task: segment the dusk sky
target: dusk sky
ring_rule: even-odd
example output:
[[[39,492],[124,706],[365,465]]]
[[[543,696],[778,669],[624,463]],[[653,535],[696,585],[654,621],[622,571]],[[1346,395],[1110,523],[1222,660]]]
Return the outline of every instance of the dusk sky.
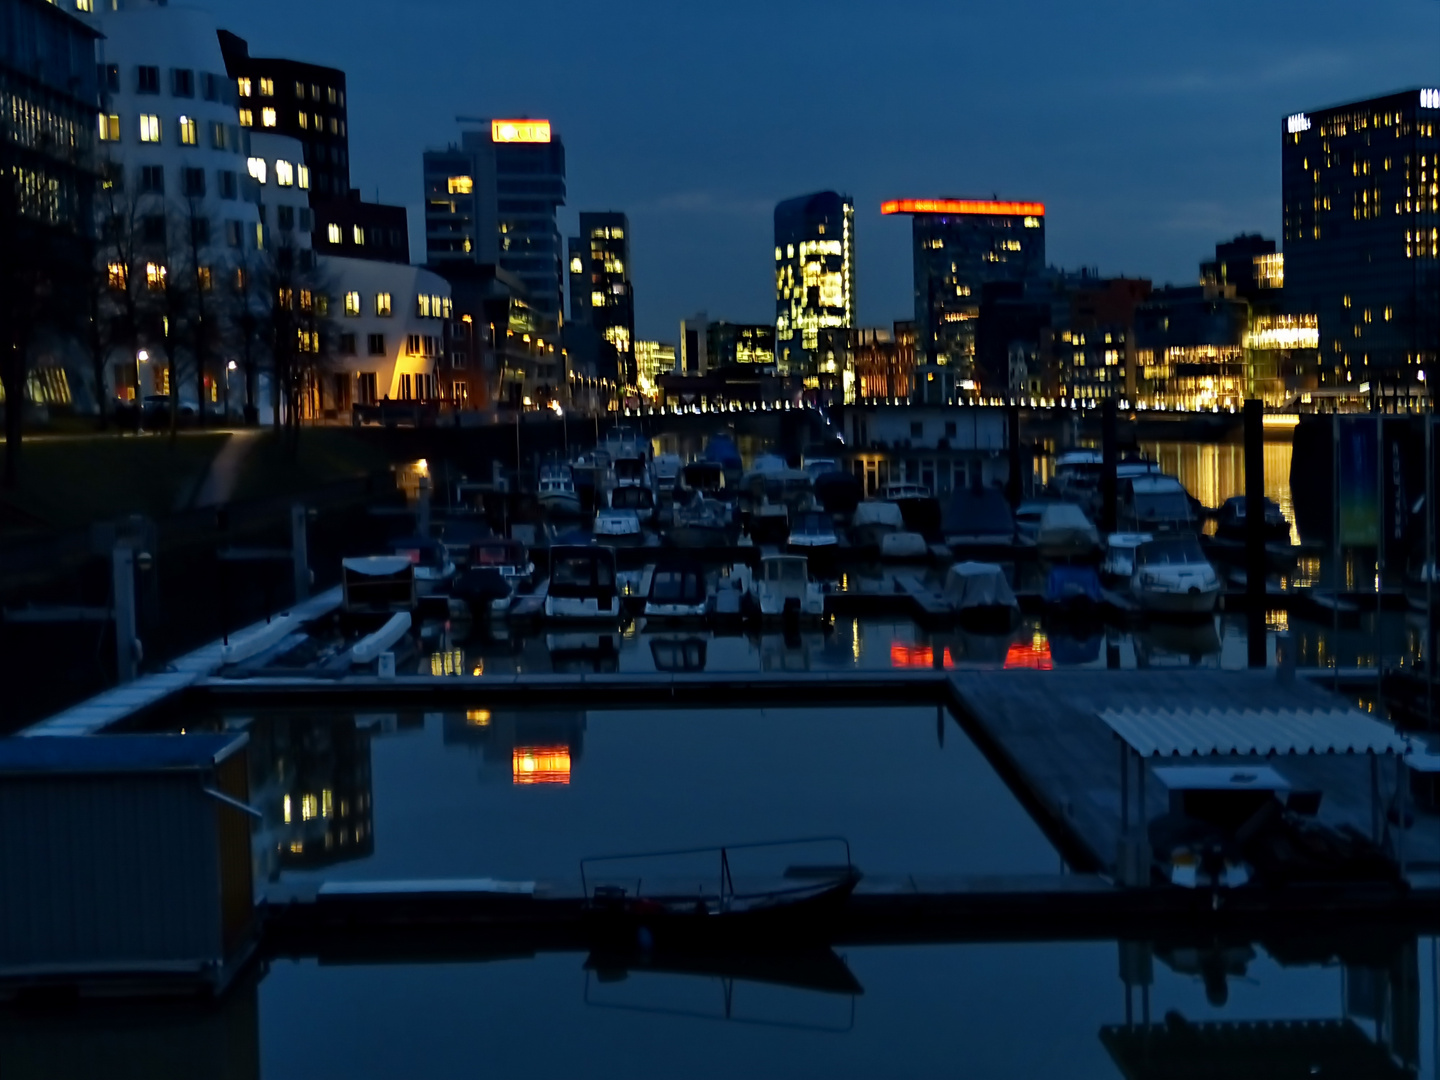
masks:
[[[912,315],[909,219],[881,217],[879,202],[896,196],[990,196],[1046,203],[1049,263],[1189,284],[1216,242],[1245,230],[1280,236],[1280,132],[1284,114],[1440,81],[1440,2],[1430,0],[1194,2],[1107,0],[1089,3],[825,2],[630,3],[316,0],[191,0],[211,7],[222,26],[250,40],[252,52],[343,67],[348,77],[353,182],[371,199],[408,204],[415,257],[421,257],[421,152],[457,138],[456,115],[549,117],[566,146],[569,198],[560,220],[567,236],[580,209],[621,210],[630,215],[638,336],[675,341],[679,319],[698,310],[732,321],[773,321],[771,210],[780,199],[826,188],[850,194],[856,201],[859,316],[869,326]]]

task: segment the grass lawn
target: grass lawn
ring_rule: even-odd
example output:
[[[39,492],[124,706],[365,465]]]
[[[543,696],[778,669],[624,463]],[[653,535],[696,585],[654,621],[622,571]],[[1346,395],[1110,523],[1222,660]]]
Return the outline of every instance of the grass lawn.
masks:
[[[22,450],[20,488],[13,492],[0,490],[0,531],[64,530],[137,512],[157,519],[191,507],[217,454],[230,438],[229,433],[185,431],[172,439],[168,434],[121,436],[112,433],[28,438]],[[330,483],[385,469],[390,462],[383,451],[342,428],[302,429],[297,448],[291,446],[288,435],[261,432],[242,461],[232,497],[234,501],[300,493]]]
[[[236,501],[280,495],[298,494],[321,486],[387,469],[391,462],[384,450],[353,433],[351,429],[338,427],[303,428],[299,433],[298,449],[292,444],[288,433],[277,437],[273,431],[266,432],[243,460],[233,497]]]
[[[137,512],[159,518],[188,506],[228,434],[183,432],[173,439],[167,434],[121,436],[111,433],[79,436],[27,438],[22,448],[19,490],[0,492],[0,528],[68,529]]]

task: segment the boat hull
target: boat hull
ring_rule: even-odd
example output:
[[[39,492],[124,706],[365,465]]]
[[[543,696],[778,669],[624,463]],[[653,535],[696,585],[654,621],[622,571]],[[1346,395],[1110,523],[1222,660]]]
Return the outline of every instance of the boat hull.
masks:
[[[1219,587],[1210,590],[1195,588],[1185,592],[1167,592],[1143,589],[1137,590],[1133,593],[1135,601],[1142,611],[1153,614],[1185,616],[1200,616],[1213,614],[1218,601]]]
[[[539,504],[543,511],[552,516],[575,517],[581,516],[583,512],[582,501],[578,493],[566,493],[564,494],[543,494],[537,497]]]

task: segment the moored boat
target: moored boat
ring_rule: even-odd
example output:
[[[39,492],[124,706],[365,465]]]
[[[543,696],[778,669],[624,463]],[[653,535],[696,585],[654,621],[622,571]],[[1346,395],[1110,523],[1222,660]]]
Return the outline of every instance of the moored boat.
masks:
[[[601,546],[567,546],[551,547],[549,580],[545,603],[545,615],[552,619],[594,619],[617,620],[621,613],[620,594],[617,585],[615,552],[610,548]]]
[[[1161,536],[1140,545],[1136,550],[1134,572],[1131,579],[1131,594],[1143,611],[1158,614],[1207,616],[1214,611],[1220,592],[1219,579],[1210,563],[1206,560],[1196,537],[1188,533]]]
[[[804,555],[772,555],[762,557],[760,570],[755,580],[755,592],[762,617],[769,619],[789,618],[818,619],[824,616],[824,595],[819,585],[810,580],[808,562]]]

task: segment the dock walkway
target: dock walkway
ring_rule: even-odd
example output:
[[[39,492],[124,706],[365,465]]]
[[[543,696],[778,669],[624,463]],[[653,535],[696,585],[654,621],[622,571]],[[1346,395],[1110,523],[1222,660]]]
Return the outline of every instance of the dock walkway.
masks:
[[[1121,835],[1121,743],[1099,717],[1104,710],[1218,709],[1253,710],[1333,709],[1337,698],[1308,680],[1280,681],[1273,672],[1196,670],[1133,671],[968,671],[950,676],[951,691],[964,724],[1075,869],[1113,871]],[[1323,791],[1319,820],[1331,826],[1349,825],[1369,837],[1393,841],[1383,810],[1395,796],[1395,761],[1358,755],[1285,756],[1271,762],[1296,788]],[[1409,804],[1415,825],[1405,831],[1403,849],[1407,868],[1422,872],[1440,866],[1440,816]],[[1165,811],[1166,791],[1148,775],[1143,786],[1147,819]],[[1132,770],[1130,816],[1137,821],[1136,786]],[[1378,790],[1380,815],[1372,814],[1372,782]],[[1216,764],[1246,759],[1221,757],[1205,760]]]

